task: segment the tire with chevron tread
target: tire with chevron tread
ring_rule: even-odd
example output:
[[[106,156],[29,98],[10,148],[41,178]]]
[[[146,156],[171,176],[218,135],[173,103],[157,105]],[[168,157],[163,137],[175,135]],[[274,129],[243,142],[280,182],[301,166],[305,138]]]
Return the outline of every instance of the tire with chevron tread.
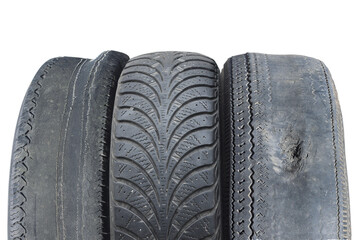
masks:
[[[115,103],[112,132],[110,172],[110,193],[111,239],[220,239],[221,229],[220,218],[219,145],[218,86],[218,69],[214,61],[200,54],[179,52],[158,52],[139,56],[130,60],[127,64],[120,78]]]
[[[321,61],[309,57],[286,55],[282,56],[250,53],[229,58],[221,74],[220,95],[222,174],[223,231],[224,239],[350,239],[350,218],[347,176],[344,149],[344,142],[341,112],[334,84],[328,70]]]
[[[128,57],[124,54],[108,50],[93,60],[80,58],[62,57],[49,60],[38,71],[26,93],[20,113],[15,135],[10,174],[9,194],[8,239],[14,240],[29,239],[108,239],[109,234],[108,187],[108,168],[112,111],[118,79]]]

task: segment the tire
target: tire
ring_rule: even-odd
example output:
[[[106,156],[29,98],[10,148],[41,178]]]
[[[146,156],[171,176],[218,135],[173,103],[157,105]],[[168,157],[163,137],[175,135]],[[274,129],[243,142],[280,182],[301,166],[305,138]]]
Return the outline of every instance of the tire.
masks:
[[[173,52],[158,52],[144,55],[134,58],[128,62],[120,78],[115,103],[111,149],[110,203],[111,225],[111,239],[220,239],[221,229],[220,209],[219,168],[218,77],[218,69],[214,61],[202,55],[193,53]]]
[[[221,87],[220,107],[221,125],[222,178],[223,222],[225,239],[350,239],[350,222],[349,201],[344,146],[342,119],[336,91],[329,72],[322,62],[311,58],[299,56],[281,56],[250,53],[233,57],[226,62],[221,78]]]
[[[40,69],[29,87],[22,106],[15,134],[11,167],[9,193],[9,206],[8,233],[9,239],[109,239],[108,182],[108,173],[111,118],[117,81],[128,57],[121,53],[110,51],[102,53],[96,60],[67,57],[62,57],[49,60]]]

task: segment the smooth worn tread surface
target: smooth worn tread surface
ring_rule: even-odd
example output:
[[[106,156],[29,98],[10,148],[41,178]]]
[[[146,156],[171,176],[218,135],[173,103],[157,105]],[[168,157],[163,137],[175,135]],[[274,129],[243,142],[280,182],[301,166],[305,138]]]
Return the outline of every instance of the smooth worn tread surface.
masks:
[[[222,121],[221,131],[222,167],[222,190],[224,235],[225,239],[351,239],[348,190],[341,115],[335,88],[329,72],[322,62],[308,57],[287,55],[283,56],[250,53],[230,58],[225,65],[222,75],[220,100]]]
[[[10,175],[9,194],[9,204],[8,239],[109,239],[109,213],[108,176],[111,123],[112,113],[117,81],[128,58],[125,54],[107,50],[94,60],[80,58],[62,57],[49,60],[40,68],[28,90],[22,106],[15,135]]]

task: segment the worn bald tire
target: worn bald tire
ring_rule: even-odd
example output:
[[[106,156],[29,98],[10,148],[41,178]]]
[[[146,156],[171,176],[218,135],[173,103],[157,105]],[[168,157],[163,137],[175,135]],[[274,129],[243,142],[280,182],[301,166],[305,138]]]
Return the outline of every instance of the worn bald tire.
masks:
[[[218,79],[218,69],[214,61],[202,55],[192,53],[174,52],[161,52],[144,55],[134,58],[127,63],[119,81],[114,112],[112,133],[110,190],[111,234],[113,239],[220,239],[221,230],[220,211],[219,166]]]
[[[299,56],[281,56],[250,53],[233,57],[227,61],[222,72],[221,89],[221,102],[222,174],[224,239],[350,239],[350,222],[349,201],[344,146],[342,119],[335,87],[329,72],[322,62],[311,58]]]
[[[110,51],[102,53],[96,60],[67,57],[51,59],[42,66],[36,75],[27,92],[22,106],[17,126],[14,142],[10,176],[8,233],[9,239],[109,239],[108,182],[108,163],[110,140],[111,117],[117,81],[128,57],[121,53]]]

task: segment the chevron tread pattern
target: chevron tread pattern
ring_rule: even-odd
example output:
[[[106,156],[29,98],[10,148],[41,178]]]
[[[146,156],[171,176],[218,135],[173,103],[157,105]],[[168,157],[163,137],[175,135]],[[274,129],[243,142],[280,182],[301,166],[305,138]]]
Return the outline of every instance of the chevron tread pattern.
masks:
[[[132,59],[127,64],[120,78],[115,105],[113,124],[110,171],[111,225],[111,232],[113,239],[219,239],[221,232],[220,223],[219,163],[218,69],[214,61],[200,54],[177,52],[162,52],[143,55]]]

